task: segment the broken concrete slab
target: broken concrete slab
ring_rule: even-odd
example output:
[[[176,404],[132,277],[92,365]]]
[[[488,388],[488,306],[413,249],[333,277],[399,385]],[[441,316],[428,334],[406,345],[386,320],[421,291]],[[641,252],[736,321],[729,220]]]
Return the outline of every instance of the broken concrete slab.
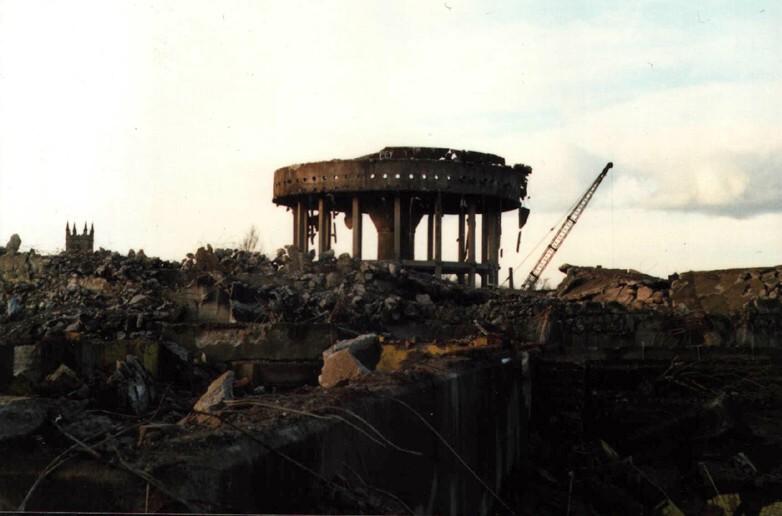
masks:
[[[47,411],[46,404],[39,400],[32,398],[0,395],[0,444],[9,440],[29,435],[35,432],[42,426],[46,419],[47,415]]]
[[[347,350],[363,364],[368,370],[373,370],[379,361],[382,350],[378,334],[364,334],[353,338],[339,341],[323,353],[324,359],[329,354],[343,350]]]
[[[235,379],[235,375],[233,371],[226,371],[212,382],[209,386],[206,391],[193,406],[193,410],[200,412],[215,412],[222,408],[224,401],[234,399],[233,386]]]
[[[320,385],[326,388],[337,386],[369,374],[374,370],[380,359],[382,352],[378,334],[365,334],[354,338],[340,341],[323,352],[323,366],[319,380]]]
[[[601,267],[582,267],[566,264],[560,267],[560,271],[565,272],[566,276],[555,291],[557,297],[569,301],[584,301],[615,302],[635,308],[642,308],[651,303],[655,295],[659,292],[659,296],[655,300],[666,298],[670,285],[668,281],[658,278],[630,269],[605,269]]]
[[[322,367],[322,361],[276,361],[254,360],[239,360],[231,363],[231,367],[239,379],[247,379],[249,384],[253,386],[263,386],[288,388],[306,385],[317,385],[318,376]]]
[[[61,364],[54,372],[48,375],[45,380],[45,387],[48,392],[54,394],[66,394],[79,388],[82,384],[81,380],[75,372],[65,364]]]
[[[152,378],[138,358],[133,355],[129,355],[122,361],[117,361],[115,373],[110,377],[108,383],[116,388],[117,405],[119,409],[131,412],[137,415],[141,415],[149,411],[156,396],[156,390]]]
[[[344,349],[327,354],[324,353],[324,364],[319,377],[319,382],[322,387],[327,388],[332,388],[362,377],[371,374],[371,370],[366,367],[351,353],[349,349]]]
[[[30,344],[26,345],[13,346],[13,377],[18,378],[23,377],[32,382],[36,382],[40,379],[42,374],[41,367],[41,351],[39,347],[35,345]]]
[[[6,311],[6,315],[10,320],[14,320],[20,318],[23,312],[24,307],[19,296],[12,296],[7,302]]]
[[[306,361],[319,360],[323,351],[335,341],[336,330],[333,325],[321,323],[304,324],[292,323],[259,324],[241,323],[226,325],[212,324],[202,324],[197,326],[184,324],[166,326],[163,331],[163,337],[177,343],[192,353],[204,353],[208,360],[226,362],[243,360],[292,361]]]
[[[146,371],[154,378],[159,377],[160,347],[159,342],[143,339],[111,340],[107,341],[87,338],[71,344],[72,355],[77,365],[76,372],[85,377],[91,377],[97,373],[112,370],[116,367],[116,363],[125,359],[129,354],[138,358]]]

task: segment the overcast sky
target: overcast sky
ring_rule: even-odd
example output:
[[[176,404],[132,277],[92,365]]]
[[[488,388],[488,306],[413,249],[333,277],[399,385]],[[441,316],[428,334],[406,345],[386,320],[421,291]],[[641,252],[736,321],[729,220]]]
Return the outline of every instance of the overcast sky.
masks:
[[[25,247],[54,252],[63,246],[65,221],[95,222],[96,245],[121,251],[144,248],[147,254],[177,259],[200,245],[235,246],[252,223],[260,227],[263,247],[271,251],[291,240],[290,215],[271,203],[273,170],[290,163],[360,156],[390,145],[439,146],[490,152],[533,166],[529,205],[532,211],[519,254],[515,254],[515,213],[505,217],[503,266],[515,266],[526,274],[542,248],[534,249],[609,160],[616,164],[552,265],[548,275],[557,280],[556,266],[564,262],[640,269],[658,275],[687,270],[782,263],[782,8],[778,2],[600,2],[342,1],[328,2],[258,1],[108,2],[0,0],[0,240],[19,232]],[[446,229],[445,256],[450,258],[455,231],[451,223]],[[350,233],[339,220],[339,249],[346,248]]]

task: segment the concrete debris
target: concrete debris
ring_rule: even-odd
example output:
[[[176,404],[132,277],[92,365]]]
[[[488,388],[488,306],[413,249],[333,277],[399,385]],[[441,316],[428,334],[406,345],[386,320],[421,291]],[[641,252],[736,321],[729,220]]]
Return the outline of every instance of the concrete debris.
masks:
[[[573,465],[569,455],[584,457],[567,440],[589,424],[609,431],[598,437],[617,446],[616,457],[607,460],[605,448],[588,452],[593,465],[577,468],[576,490],[584,490],[589,481],[607,514],[613,509],[611,493],[621,493],[624,512],[657,504],[675,505],[639,478],[639,472],[628,466],[630,449],[634,460],[687,432],[719,441],[737,433],[735,399],[746,401],[745,408],[773,404],[773,395],[756,389],[750,397],[744,393],[760,383],[773,393],[775,384],[762,375],[771,363],[737,364],[746,380],[727,388],[710,380],[728,375],[720,368],[694,377],[694,367],[683,369],[671,357],[692,354],[703,368],[712,352],[757,352],[777,345],[782,334],[782,302],[778,296],[780,268],[682,273],[663,280],[634,271],[566,266],[566,280],[551,294],[473,288],[406,268],[400,263],[364,262],[326,252],[319,259],[290,245],[269,257],[259,253],[203,246],[180,262],[163,261],[137,250],[126,256],[104,250],[48,256],[20,253],[0,256],[0,392],[28,396],[0,406],[0,439],[47,435],[46,408],[28,408],[32,396],[84,404],[109,421],[94,420],[96,427],[114,432],[133,417],[154,418],[134,441],[139,457],[175,436],[214,432],[221,420],[191,410],[237,420],[236,408],[242,400],[288,404],[295,400],[302,412],[310,413],[348,397],[398,382],[415,382],[441,367],[487,357],[486,363],[508,370],[524,362],[536,381],[533,397],[546,392],[545,404],[533,405],[533,420],[543,431],[553,464]],[[782,487],[782,473],[769,470],[757,448],[746,446],[744,456],[734,448],[709,467],[712,474],[733,485],[751,480]],[[270,408],[260,417],[246,407],[241,414],[254,424],[271,424],[286,411]],[[633,498],[632,485],[641,485],[655,496],[641,501]],[[3,414],[22,414],[30,424],[4,423]],[[90,424],[72,429],[89,438]],[[718,403],[707,403],[719,392],[727,393]],[[78,423],[78,416],[63,423],[64,430]],[[541,366],[540,356],[559,363]],[[201,424],[172,426],[182,420]],[[580,505],[574,513],[590,513]]]
[[[148,412],[156,398],[156,389],[153,379],[136,356],[130,354],[122,361],[116,361],[116,372],[108,379],[108,384],[115,387],[117,396],[117,408],[138,415]]]
[[[27,436],[37,431],[45,422],[47,415],[47,411],[44,405],[37,400],[32,398],[0,395],[0,444],[13,439]]]
[[[711,313],[727,316],[733,315],[754,307],[762,310],[766,307],[778,305],[782,288],[782,267],[769,268],[735,269],[716,271],[702,271],[688,272],[676,275],[671,284],[671,299],[675,308],[688,311],[701,310]]]
[[[334,387],[369,374],[376,368],[382,353],[379,336],[375,334],[365,334],[351,339],[339,341],[323,352],[323,367],[318,379],[321,386],[327,388]]]
[[[30,344],[25,345],[19,345],[12,348],[11,373],[13,380],[12,389],[14,393],[29,394],[34,394],[34,385],[40,380],[42,373],[42,360],[40,347]]]
[[[578,267],[566,264],[560,267],[560,271],[566,274],[565,278],[556,289],[555,294],[558,298],[570,301],[616,302],[634,309],[653,308],[659,308],[670,306],[669,289],[670,285],[668,281],[657,278],[632,270],[606,269],[598,267]]]
[[[82,381],[74,371],[65,364],[61,364],[55,371],[46,377],[46,386],[48,391],[53,394],[66,394],[74,391],[82,386]]]
[[[214,412],[221,408],[225,400],[230,400],[234,398],[233,391],[233,385],[236,377],[232,371],[227,371],[214,380],[209,386],[206,391],[196,403],[193,408],[197,412]]]
[[[426,306],[432,305],[433,304],[431,298],[429,294],[423,293],[425,294],[417,294],[415,298],[416,302],[421,305]]]
[[[218,413],[224,406],[225,401],[234,399],[234,384],[236,380],[235,375],[233,371],[227,371],[214,380],[194,405],[192,410],[202,413]],[[197,413],[183,420],[183,422],[192,421],[211,426],[220,426],[220,420],[204,414]]]
[[[18,252],[21,245],[21,237],[17,234],[13,234],[10,238],[5,247],[6,253],[13,255]]]
[[[320,375],[318,379],[321,386],[325,388],[332,388],[360,378],[373,372],[369,369],[347,349],[333,352],[328,355],[324,354],[324,364]]]
[[[732,461],[734,466],[739,473],[744,476],[749,477],[754,477],[758,472],[757,468],[744,452],[739,452],[733,457]]]
[[[9,320],[13,320],[18,319],[21,315],[24,308],[22,304],[19,296],[11,296],[11,298],[7,300],[6,315]]]

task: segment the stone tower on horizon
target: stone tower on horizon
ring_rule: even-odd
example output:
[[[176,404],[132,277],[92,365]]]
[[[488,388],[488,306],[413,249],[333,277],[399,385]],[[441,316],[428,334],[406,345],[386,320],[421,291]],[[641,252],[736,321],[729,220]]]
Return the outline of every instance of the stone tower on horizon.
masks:
[[[94,227],[92,223],[88,233],[86,221],[81,235],[77,234],[76,225],[74,222],[72,229],[66,221],[66,243],[65,250],[69,253],[89,253],[93,252],[94,244]]]

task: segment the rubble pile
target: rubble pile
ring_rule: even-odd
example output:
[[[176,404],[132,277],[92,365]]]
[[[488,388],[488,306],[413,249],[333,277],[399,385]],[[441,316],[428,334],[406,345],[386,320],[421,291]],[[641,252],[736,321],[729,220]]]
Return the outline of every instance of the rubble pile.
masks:
[[[432,320],[445,324],[460,324],[473,318],[473,309],[493,296],[489,293],[465,288],[448,281],[434,279],[428,275],[405,270],[394,264],[356,262],[346,254],[313,261],[310,255],[301,256],[293,249],[279,251],[275,260],[266,260],[261,256],[222,250],[199,252],[183,264],[183,270],[189,273],[191,278],[186,288],[193,288],[193,298],[202,311],[220,312],[222,322],[267,323],[308,323],[323,322],[348,326],[354,331],[387,331],[396,325]]]
[[[735,269],[712,271],[692,271],[674,275],[670,290],[670,294],[674,307],[683,311],[702,310],[713,314],[732,315],[752,307],[762,310],[780,306],[782,289],[782,266],[763,268]]]
[[[339,337],[347,338],[362,333],[377,332],[392,338],[423,342],[464,337],[477,332],[475,320],[485,321],[484,305],[499,294],[495,292],[473,289],[406,270],[393,263],[358,262],[346,255],[335,257],[332,253],[318,260],[293,248],[278,251],[272,260],[260,253],[202,247],[178,263],[147,257],[143,251],[130,251],[126,256],[103,250],[92,253],[66,253],[50,256],[13,254],[14,259],[35,260],[36,266],[24,277],[15,274],[0,274],[0,301],[6,309],[0,316],[0,350],[11,357],[0,372],[0,385],[14,384],[13,392],[22,393],[64,391],[63,385],[80,384],[98,374],[101,383],[110,383],[110,391],[120,392],[128,385],[145,385],[125,355],[140,354],[142,364],[155,376],[170,372],[172,360],[178,379],[202,378],[193,388],[203,388],[208,372],[193,373],[193,367],[254,371],[264,367],[265,374],[248,373],[256,382],[290,384],[317,380],[317,370],[322,362],[321,353]],[[115,404],[131,413],[137,413],[155,400],[120,395]],[[60,372],[56,380],[45,380],[63,365],[74,375]],[[271,375],[269,367],[299,371]]]
[[[562,300],[579,302],[590,301],[607,303],[615,302],[632,309],[672,309],[678,312],[698,312],[726,316],[734,316],[754,308],[765,310],[780,306],[780,294],[782,290],[782,266],[762,268],[736,269],[709,271],[695,271],[673,274],[667,279],[656,278],[633,270],[609,269],[598,267],[582,267],[565,264],[559,268],[566,276],[555,291],[555,296]]]
[[[337,339],[378,332],[390,339],[424,342],[451,340],[490,332],[502,334],[521,346],[551,341],[574,345],[610,345],[609,340],[646,345],[650,332],[673,334],[666,345],[692,344],[692,331],[714,336],[707,341],[746,344],[750,337],[772,340],[780,329],[779,268],[687,273],[664,280],[633,271],[563,265],[567,276],[551,296],[472,288],[405,269],[392,262],[362,262],[331,252],[316,260],[312,253],[302,253],[292,246],[277,251],[272,259],[260,253],[203,246],[178,263],[147,257],[143,251],[130,251],[127,256],[107,251],[46,256],[18,252],[18,238],[10,240],[0,261],[15,260],[13,268],[0,271],[1,341],[6,353],[12,351],[14,377],[36,360],[37,346],[45,341],[129,343],[103,356],[104,365],[136,352],[139,344],[161,346],[188,370],[196,362],[213,368],[254,368],[285,363],[288,368],[320,368],[321,354]],[[34,376],[38,383],[56,371],[63,359],[42,365]],[[158,375],[156,354],[144,358],[144,365]],[[76,362],[68,364],[77,377],[85,373]],[[725,337],[743,327],[738,340]],[[295,382],[318,377],[302,373]],[[17,262],[29,264],[21,276]],[[713,319],[724,314],[727,322]]]
[[[3,275],[0,281],[0,300],[7,308],[0,320],[3,330],[0,339],[6,342],[29,342],[46,337],[90,335],[101,338],[150,337],[159,327],[159,322],[175,320],[179,316],[174,303],[166,298],[165,292],[178,285],[177,264],[154,258],[148,258],[141,252],[125,256],[110,251],[99,251],[92,254],[76,255],[64,254],[39,257],[37,270],[25,279]]]
[[[722,383],[725,360],[708,377],[659,361],[659,352],[694,354],[700,362],[701,347],[726,349],[733,345],[774,348],[782,331],[781,267],[685,273],[662,279],[629,270],[563,266],[565,281],[552,293],[471,288],[403,268],[397,262],[360,262],[345,254],[324,253],[319,259],[290,246],[269,257],[261,253],[203,246],[177,263],[149,257],[142,251],[75,253],[46,256],[19,252],[20,240],[17,235],[0,252],[0,449],[13,449],[14,442],[48,442],[40,450],[43,464],[78,439],[91,445],[76,450],[97,457],[120,452],[138,458],[169,436],[193,433],[204,447],[230,433],[234,422],[267,427],[285,419],[289,413],[319,421],[335,421],[335,416],[316,413],[324,402],[335,412],[341,398],[389,385],[400,378],[415,382],[443,364],[469,364],[481,357],[494,364],[529,363],[529,355],[558,356],[536,380],[537,393],[546,393],[535,423],[549,433],[540,439],[562,439],[540,449],[545,461],[562,461],[562,471],[577,466],[577,490],[631,488],[607,477],[608,470],[625,476],[626,455],[643,456],[638,420],[668,440],[676,426],[654,425],[664,409],[674,414],[679,406],[698,410],[724,389],[747,407],[779,405],[779,391],[770,359],[758,372],[756,360],[741,366],[751,381]],[[605,360],[605,368],[557,360],[569,352],[577,360]],[[761,449],[729,449],[731,458],[742,452],[755,461]],[[590,464],[576,464],[570,455],[586,450]],[[606,447],[578,441],[587,435],[605,440]],[[670,501],[652,484],[653,504]],[[662,476],[668,463],[645,470]],[[133,433],[115,442],[111,432]],[[638,508],[631,503],[622,507],[625,512]],[[697,394],[681,393],[682,384]]]
[[[333,387],[369,374],[373,371],[380,360],[382,352],[378,336],[374,334],[366,334],[355,338],[338,342],[323,352],[323,366],[319,381],[320,385],[326,388]]]
[[[782,377],[779,373],[779,355],[772,352],[751,356],[722,348],[707,355],[678,351],[663,358],[622,363],[613,358],[580,362],[542,358],[534,365],[540,378],[531,407],[541,443],[533,447],[539,469],[537,474],[546,486],[558,481],[560,492],[569,492],[579,513],[615,514],[726,514],[717,510],[720,495],[734,497],[744,510],[734,514],[767,514],[760,509],[778,501],[782,480],[782,441],[779,437],[782,408]],[[530,513],[559,513],[566,501],[541,498],[539,507]]]
[[[258,273],[266,274],[274,272],[277,268],[279,261],[269,261],[264,253],[234,249],[224,249],[220,248],[213,250],[210,244],[205,247],[201,247],[194,253],[188,253],[182,263],[182,269],[188,271],[218,271],[232,275]]]
[[[616,302],[634,309],[657,308],[670,307],[669,289],[670,285],[669,281],[644,274],[634,270],[606,269],[599,267],[580,267],[566,264],[561,266],[559,270],[567,275],[555,290],[556,297],[569,301],[579,301]]]

